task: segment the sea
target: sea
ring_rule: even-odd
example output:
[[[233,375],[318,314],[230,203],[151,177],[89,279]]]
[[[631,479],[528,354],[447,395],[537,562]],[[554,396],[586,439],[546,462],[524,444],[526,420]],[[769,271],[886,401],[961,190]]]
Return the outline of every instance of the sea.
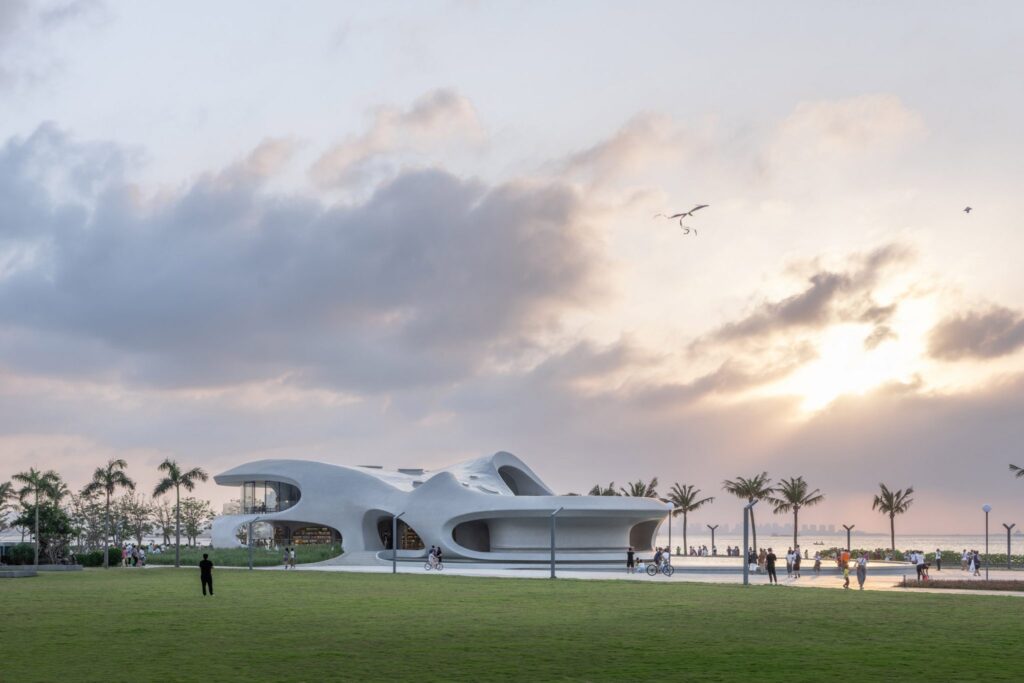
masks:
[[[986,551],[985,534],[938,535],[900,534],[898,528],[895,539],[897,550],[919,550],[933,553],[937,548],[946,551],[961,551],[965,549],[975,549],[982,553]],[[832,548],[846,546],[846,531],[839,533],[801,532],[798,539],[801,547],[813,553],[816,547]],[[851,534],[851,547],[863,549],[883,549],[890,547],[890,536],[886,533],[855,533]],[[758,546],[772,547],[777,553],[781,548],[783,552],[792,545],[793,539],[792,533],[786,534],[758,531]],[[1007,547],[1007,536],[1005,528],[999,526],[998,530],[990,528],[988,552],[1005,554]],[[714,543],[722,555],[726,546],[743,547],[742,534],[729,533],[723,534],[715,533]],[[696,547],[707,545],[711,550],[712,540],[710,532],[706,529],[688,529],[687,544]],[[658,536],[656,546],[683,546],[681,526],[674,525],[671,542],[664,526]],[[1024,554],[1024,535],[1015,528],[1011,536],[1011,554]]]

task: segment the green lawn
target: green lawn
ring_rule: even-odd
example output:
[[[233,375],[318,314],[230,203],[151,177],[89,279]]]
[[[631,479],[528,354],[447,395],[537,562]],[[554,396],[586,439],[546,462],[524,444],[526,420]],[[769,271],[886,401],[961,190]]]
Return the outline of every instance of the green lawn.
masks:
[[[450,576],[225,570],[215,573],[216,598],[202,598],[197,571],[188,569],[97,570],[0,581],[0,681],[433,680],[551,680],[674,681],[685,680],[816,681],[844,678],[861,681],[1020,680],[1024,666],[1024,602],[1020,598],[709,585],[680,583],[462,578]]]

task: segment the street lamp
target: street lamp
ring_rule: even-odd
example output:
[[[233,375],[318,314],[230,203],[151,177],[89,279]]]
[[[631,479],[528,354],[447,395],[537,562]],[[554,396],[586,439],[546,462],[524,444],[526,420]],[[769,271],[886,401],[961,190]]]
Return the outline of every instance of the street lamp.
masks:
[[[258,516],[248,521],[248,532],[247,536],[248,544],[248,569],[253,570],[253,524],[262,518]]]
[[[1007,568],[1012,570],[1011,555],[1011,531],[1016,525],[1015,523],[1007,525],[1005,522],[1003,525],[1006,529],[1007,535]]]
[[[985,555],[986,581],[989,581],[989,514],[992,509],[990,505],[986,504],[981,507],[985,514],[985,525],[986,551]]]
[[[850,539],[851,535],[851,531],[856,525],[847,525],[843,524],[844,529],[846,529],[847,539],[847,553],[851,552],[851,541]]]
[[[682,508],[673,507],[671,503],[669,503],[668,524],[668,538],[669,556],[671,556],[672,536],[672,521],[674,514],[677,510],[681,510]]]
[[[405,513],[404,511],[393,517],[392,524],[392,536],[391,540],[392,544],[392,565],[393,574],[397,573],[397,555],[398,533],[398,521]]]
[[[743,585],[749,585],[749,559],[747,556],[747,551],[749,540],[749,521],[751,510],[758,502],[758,500],[753,500],[744,507],[744,517],[743,524],[744,528],[743,535]]]
[[[711,538],[712,542],[711,551],[712,555],[716,555],[715,544],[715,531],[718,527],[718,524],[714,525],[706,524],[706,527],[710,529],[711,533]]]
[[[550,578],[556,578],[555,565],[556,567],[556,517],[565,507],[560,507],[551,513],[550,518],[550,533],[551,537],[550,548]]]

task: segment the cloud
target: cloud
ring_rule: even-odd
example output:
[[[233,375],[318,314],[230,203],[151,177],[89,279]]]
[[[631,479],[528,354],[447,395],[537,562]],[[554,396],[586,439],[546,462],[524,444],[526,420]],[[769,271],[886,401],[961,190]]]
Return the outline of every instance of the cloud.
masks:
[[[263,189],[260,177],[284,157],[289,146],[266,142],[239,164],[203,176],[177,194],[144,202],[134,188],[110,180],[88,206],[59,202],[33,179],[49,176],[52,166],[101,174],[111,163],[47,127],[29,138],[8,143],[0,154],[1,224],[9,228],[9,254],[34,244],[34,253],[0,279],[0,360],[23,367],[45,368],[47,350],[80,348],[95,372],[114,373],[130,384],[209,386],[287,376],[300,383],[364,391],[453,381],[470,373],[493,354],[527,347],[534,336],[554,330],[565,311],[592,301],[600,290],[593,275],[601,258],[580,215],[581,197],[561,183],[510,182],[492,186],[463,180],[442,171],[407,172],[382,185],[363,203],[328,208],[315,199],[277,195]]]
[[[884,322],[895,312],[895,305],[880,306],[871,299],[872,290],[884,270],[893,265],[906,262],[910,257],[910,251],[903,245],[891,244],[876,249],[867,254],[852,257],[843,271],[818,270],[807,278],[807,285],[802,291],[779,300],[762,302],[741,319],[723,325],[698,341],[733,342],[754,341],[794,329],[819,329],[837,321]]]
[[[983,311],[971,311],[946,318],[936,325],[929,334],[929,353],[932,357],[944,360],[958,360],[966,358],[993,358],[1013,353],[1024,345],[1024,314],[1004,307],[995,306]]]
[[[97,0],[73,0],[66,2],[30,3],[24,0],[4,0],[0,5],[0,88],[16,86],[26,82],[38,81],[54,68],[57,62],[52,56],[52,46],[55,41],[54,32],[91,17],[101,16],[104,8],[102,3]]]
[[[859,155],[882,148],[922,135],[926,129],[923,119],[918,113],[908,108],[897,96],[890,94],[869,94],[840,100],[804,102],[798,104],[790,115],[779,124],[775,143],[777,153],[786,147],[789,152],[818,156]]]
[[[402,153],[421,153],[435,149],[453,141],[476,143],[483,139],[483,127],[471,102],[453,90],[439,89],[426,93],[404,110],[393,107],[382,107],[376,110],[370,128],[361,134],[351,136],[327,151],[311,166],[310,175],[314,182],[321,187],[343,186],[372,176],[387,156]]]
[[[872,350],[876,348],[886,341],[898,339],[898,336],[892,328],[887,325],[878,325],[873,328],[871,332],[864,340],[864,348],[867,350]]]

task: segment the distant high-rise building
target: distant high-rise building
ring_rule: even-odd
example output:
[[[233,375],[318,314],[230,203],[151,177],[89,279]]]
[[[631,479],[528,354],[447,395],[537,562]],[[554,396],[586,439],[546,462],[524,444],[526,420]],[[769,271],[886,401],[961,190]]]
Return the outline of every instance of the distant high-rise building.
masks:
[[[828,528],[829,533],[835,533],[836,528],[836,524],[830,524],[829,523]]]

